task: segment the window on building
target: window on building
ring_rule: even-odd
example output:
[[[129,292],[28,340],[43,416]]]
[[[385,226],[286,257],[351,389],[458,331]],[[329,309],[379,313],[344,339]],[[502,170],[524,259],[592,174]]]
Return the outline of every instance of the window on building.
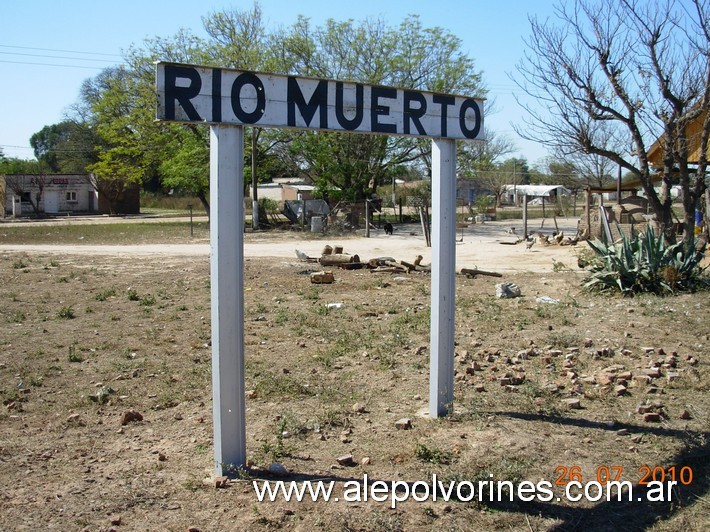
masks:
[[[67,191],[66,194],[66,201],[69,202],[77,202],[77,192],[75,191]]]

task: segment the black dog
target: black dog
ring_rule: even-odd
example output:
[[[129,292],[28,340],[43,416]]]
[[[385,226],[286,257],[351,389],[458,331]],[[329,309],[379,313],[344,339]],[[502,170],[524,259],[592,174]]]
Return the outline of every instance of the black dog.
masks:
[[[392,235],[393,233],[393,225],[389,222],[385,222],[384,226],[384,230],[387,235]]]

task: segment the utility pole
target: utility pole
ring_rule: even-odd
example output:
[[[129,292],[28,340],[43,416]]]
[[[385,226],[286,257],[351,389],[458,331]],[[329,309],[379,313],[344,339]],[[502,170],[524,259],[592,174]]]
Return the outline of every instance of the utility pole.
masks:
[[[513,159],[513,176],[514,194],[514,198],[515,206],[518,207],[519,205],[518,197],[517,193],[517,189],[516,168],[516,161],[517,160]]]
[[[257,136],[257,128],[252,128],[252,143],[251,166],[252,200],[253,198],[252,207],[252,230],[258,230],[259,228],[258,190],[258,185],[256,171]]]
[[[617,205],[621,205],[621,188],[622,172],[622,168],[620,164],[618,167],[617,192]]]
[[[396,193],[395,191],[396,179],[393,175],[392,180],[392,197],[393,213],[396,214]]]

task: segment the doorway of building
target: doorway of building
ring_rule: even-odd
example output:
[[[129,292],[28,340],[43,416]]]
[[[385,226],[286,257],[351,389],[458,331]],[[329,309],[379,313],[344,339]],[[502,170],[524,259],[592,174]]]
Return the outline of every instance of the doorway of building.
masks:
[[[56,191],[46,191],[44,197],[44,213],[55,213],[59,212],[59,193]]]

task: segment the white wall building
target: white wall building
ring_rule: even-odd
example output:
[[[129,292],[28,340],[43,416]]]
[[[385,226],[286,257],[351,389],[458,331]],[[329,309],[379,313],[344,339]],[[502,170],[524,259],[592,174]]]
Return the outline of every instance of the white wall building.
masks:
[[[77,213],[98,212],[98,195],[87,174],[52,174],[38,175],[8,174],[3,176],[5,197],[4,208],[6,214],[12,216],[26,216],[36,214],[35,207],[43,214]]]

